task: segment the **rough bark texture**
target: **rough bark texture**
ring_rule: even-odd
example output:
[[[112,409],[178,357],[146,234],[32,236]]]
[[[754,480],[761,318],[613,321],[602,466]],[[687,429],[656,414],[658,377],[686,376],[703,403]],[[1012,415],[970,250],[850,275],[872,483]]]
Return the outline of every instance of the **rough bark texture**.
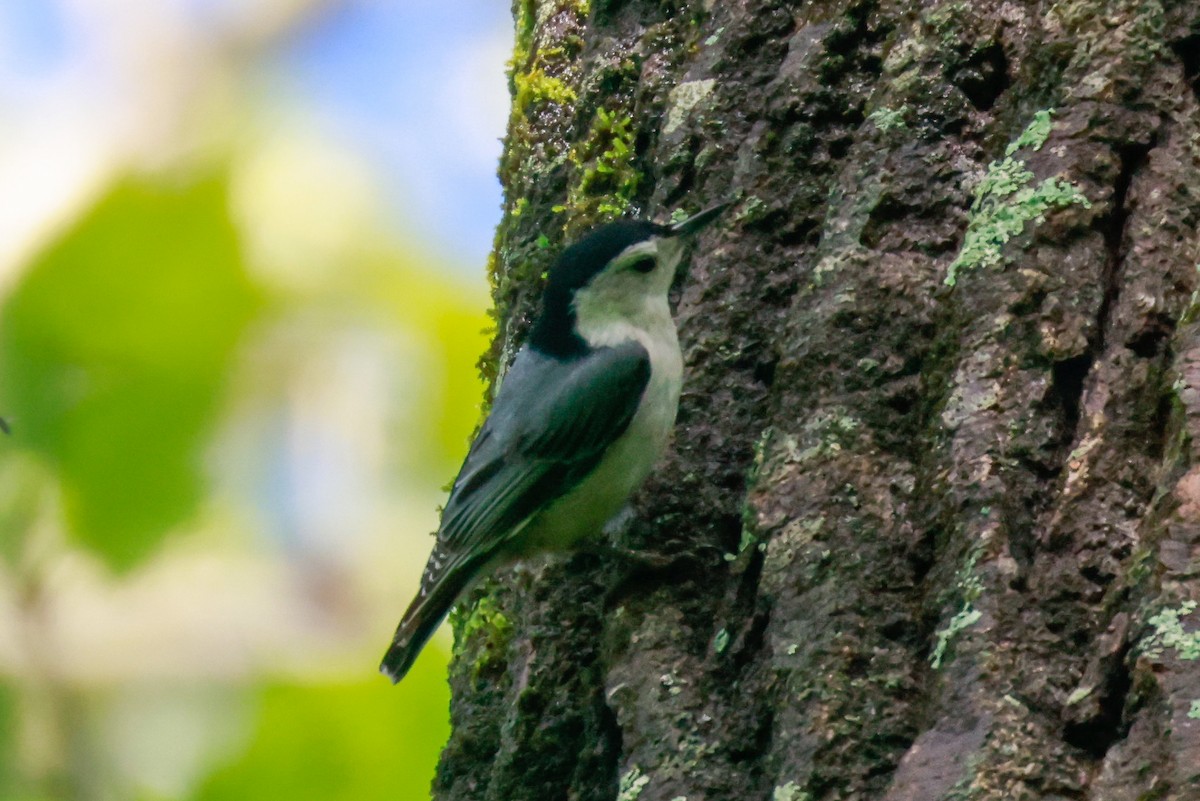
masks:
[[[1200,5],[1193,0],[731,2],[518,0],[513,113],[501,172],[508,198],[495,256],[499,364],[523,338],[547,263],[562,243],[595,220],[625,212],[660,218],[734,196],[738,206],[697,247],[676,305],[687,380],[672,454],[641,495],[625,544],[681,557],[678,568],[629,576],[623,566],[584,554],[502,574],[464,624],[452,677],[454,730],[434,785],[437,799],[609,801],[1051,799],[1200,799],[1200,459],[1195,459],[1200,427]]]

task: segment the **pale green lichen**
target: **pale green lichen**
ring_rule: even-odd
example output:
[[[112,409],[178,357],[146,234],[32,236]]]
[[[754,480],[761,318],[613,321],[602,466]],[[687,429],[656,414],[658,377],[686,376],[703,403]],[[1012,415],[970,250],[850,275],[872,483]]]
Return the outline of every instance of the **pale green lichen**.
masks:
[[[716,83],[714,79],[704,79],[679,84],[671,90],[668,101],[669,105],[666,121],[663,128],[663,135],[669,135],[679,128],[693,108],[711,93]]]
[[[930,657],[931,666],[935,669],[939,669],[941,665],[948,647],[955,636],[975,623],[981,618],[982,613],[966,601],[957,614],[953,616],[945,628],[936,631],[936,645]]]
[[[1075,205],[1090,209],[1091,203],[1076,186],[1068,181],[1052,177],[1034,185],[1035,176],[1016,155],[1022,149],[1039,150],[1046,141],[1052,126],[1050,109],[1036,112],[1033,120],[1016,140],[1006,148],[1005,158],[992,162],[976,190],[962,247],[950,266],[944,284],[954,287],[962,271],[994,265],[1004,260],[1003,247],[1009,240],[1023,232],[1029,221],[1043,222],[1047,211]]]
[[[908,126],[905,120],[907,108],[892,109],[887,107],[881,107],[876,109],[867,117],[867,121],[872,122],[879,131],[886,132],[896,129],[904,129]]]
[[[1066,701],[1066,706],[1072,706],[1078,704],[1091,695],[1095,688],[1092,686],[1084,686],[1076,689],[1069,695]]]
[[[1200,631],[1185,631],[1180,619],[1191,614],[1197,607],[1197,601],[1187,600],[1174,609],[1164,609],[1149,619],[1148,623],[1154,630],[1144,641],[1142,651],[1151,658],[1160,658],[1166,649],[1173,649],[1179,659],[1189,661],[1200,659]]]
[[[803,790],[793,781],[789,781],[787,784],[775,787],[773,792],[772,801],[808,801],[811,797],[809,793]]]
[[[930,657],[931,667],[936,670],[940,668],[950,645],[957,635],[977,622],[982,617],[982,613],[974,607],[974,602],[982,595],[983,587],[974,571],[981,552],[977,549],[971,553],[956,578],[956,587],[961,595],[962,601],[959,611],[950,619],[945,627],[935,632],[936,642]]]
[[[1187,716],[1189,719],[1200,719],[1200,699],[1194,699],[1191,703]]]
[[[757,221],[766,215],[768,208],[767,203],[761,198],[757,196],[751,195],[746,197],[741,203],[739,208],[734,215],[734,222],[740,224],[745,224]]]
[[[642,774],[638,766],[634,765],[630,770],[620,777],[619,782],[617,801],[636,801],[643,789],[649,782],[649,777]]]
[[[536,8],[537,23],[539,27],[544,27],[554,15],[566,10],[584,19],[589,15],[591,5],[590,0],[534,0]]]
[[[1053,126],[1052,119],[1053,109],[1045,109],[1035,113],[1033,119],[1019,137],[1006,148],[1005,155],[1011,156],[1024,147],[1036,151],[1040,149],[1048,138]]]
[[[1180,323],[1185,324],[1194,322],[1200,318],[1200,286],[1198,286],[1191,294],[1187,305],[1180,318]],[[1196,264],[1196,271],[1200,274],[1200,264]],[[1176,388],[1176,392],[1180,391]]]
[[[971,9],[969,5],[963,2],[957,1],[933,5],[922,14],[922,19],[932,30],[938,34],[943,46],[952,47],[958,46],[961,42],[961,28],[962,22],[968,15]]]
[[[730,562],[734,561],[743,553],[757,542],[756,525],[756,514],[754,509],[748,501],[744,501],[742,508],[742,526],[737,553],[724,553],[724,559]],[[746,479],[747,488],[751,488],[756,484],[763,469],[766,449],[774,433],[772,426],[763,430],[753,446],[753,458]]]
[[[741,531],[737,554],[729,553],[724,554],[724,559],[731,562],[735,560],[747,549],[752,546],[757,542],[757,538],[750,526],[744,525]]]
[[[826,411],[815,414],[804,425],[804,439],[808,446],[801,449],[799,440],[790,437],[785,439],[783,443],[786,461],[790,463],[804,463],[838,454],[844,449],[851,447],[858,441],[862,424],[843,407],[831,407]]]

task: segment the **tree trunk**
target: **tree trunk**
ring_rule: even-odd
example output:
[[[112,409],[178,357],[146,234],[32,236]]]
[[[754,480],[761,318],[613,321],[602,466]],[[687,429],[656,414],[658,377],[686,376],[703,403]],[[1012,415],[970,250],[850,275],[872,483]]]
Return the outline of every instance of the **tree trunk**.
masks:
[[[676,568],[630,573],[628,566],[583,553],[501,573],[460,626],[453,676],[452,733],[434,787],[439,800],[767,801],[999,799],[1200,799],[1200,463],[1192,465],[1200,423],[1200,114],[1200,5],[1193,0],[708,2],[669,0],[517,0],[512,114],[501,175],[508,195],[493,266],[499,337],[489,364],[503,363],[523,338],[547,264],[561,245],[598,220],[633,212],[660,219],[734,196],[737,206],[700,238],[676,301],[686,380],[672,453],[640,494],[623,545],[677,557]]]

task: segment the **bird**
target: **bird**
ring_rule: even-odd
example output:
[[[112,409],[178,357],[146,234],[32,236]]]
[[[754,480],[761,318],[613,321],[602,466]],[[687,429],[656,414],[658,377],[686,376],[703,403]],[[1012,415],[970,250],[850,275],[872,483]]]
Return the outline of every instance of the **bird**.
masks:
[[[499,383],[490,412],[470,447],[449,494],[417,594],[402,617],[379,668],[395,684],[403,678],[440,622],[472,584],[498,567],[545,552],[564,551],[600,533],[607,522],[618,515],[662,455],[675,422],[683,376],[682,357],[667,297],[688,241],[732,204],[723,202],[671,225],[639,219],[622,219],[602,225],[563,250],[550,267],[538,312],[527,339]]]

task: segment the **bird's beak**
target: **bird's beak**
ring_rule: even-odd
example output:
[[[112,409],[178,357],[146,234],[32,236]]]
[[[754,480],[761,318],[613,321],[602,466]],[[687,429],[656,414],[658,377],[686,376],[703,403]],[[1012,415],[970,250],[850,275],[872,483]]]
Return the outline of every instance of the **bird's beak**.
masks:
[[[707,226],[723,213],[727,209],[733,205],[733,201],[728,201],[715,205],[667,228],[670,236],[687,236],[694,235]]]

